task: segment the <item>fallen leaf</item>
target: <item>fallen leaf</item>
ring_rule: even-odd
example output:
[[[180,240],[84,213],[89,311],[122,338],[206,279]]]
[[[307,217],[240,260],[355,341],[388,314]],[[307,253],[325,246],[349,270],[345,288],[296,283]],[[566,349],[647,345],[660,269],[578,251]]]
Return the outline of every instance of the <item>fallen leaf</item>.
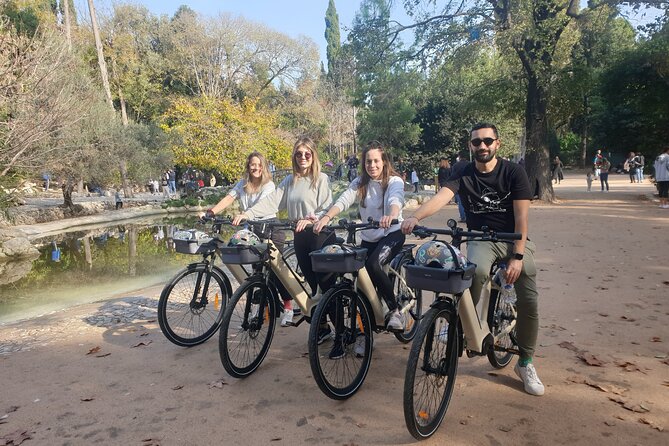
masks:
[[[85,402],[89,402],[94,400],[94,398],[92,397],[87,397],[85,398],[81,398],[80,401]]]
[[[96,356],[96,357],[101,358],[106,357],[111,355],[111,353],[103,353],[105,354],[97,355]]]
[[[132,346],[131,348],[134,348],[142,346],[147,346],[153,342],[149,340],[149,341],[145,343],[146,342],[141,342],[137,344]]]
[[[6,412],[8,413],[12,413],[17,411],[20,407],[21,406],[10,406],[10,408],[8,408]]]
[[[142,446],[160,446],[160,440],[158,439],[147,438],[142,440]]]
[[[579,353],[582,351],[576,347],[572,342],[564,341],[558,344],[558,346],[562,348],[563,348]]]
[[[367,425],[364,423],[359,422],[355,424],[357,425],[356,426],[360,428],[365,428]]]
[[[576,356],[581,359],[587,364],[591,366],[601,367],[606,363],[593,355],[589,353],[585,352],[583,352]]]
[[[503,426],[499,426],[498,429],[499,430],[503,432],[509,432],[513,429],[511,428],[513,427],[505,425]]]
[[[612,401],[617,403],[626,409],[633,412],[642,413],[649,412],[649,409],[642,404],[636,404],[630,401],[618,396],[611,396],[608,398]]]
[[[172,390],[179,390],[183,388],[185,386],[181,385],[177,385],[177,386],[172,387]]]
[[[150,335],[149,334],[148,332],[143,332],[145,333],[140,334],[141,337],[146,336]]]
[[[607,426],[614,426],[617,424],[613,421],[608,421],[608,420],[604,422]]]
[[[661,362],[667,365],[669,365],[669,358],[668,358],[663,361]]]
[[[95,347],[90,349],[86,355],[90,355],[99,352],[101,349],[101,347],[97,346]]]
[[[277,441],[281,441],[283,439],[280,437],[274,437],[276,438],[271,438],[270,441],[273,442]]]
[[[604,317],[608,317],[609,315],[610,314],[602,313],[598,313],[598,315]]]
[[[210,384],[209,382],[209,388],[221,388],[225,385],[227,385],[227,383],[223,380],[222,379],[220,380],[211,382]]]
[[[636,319],[625,316],[621,316],[621,319],[627,321],[632,322],[636,321]]]
[[[644,418],[639,418],[639,422],[648,425],[653,428],[661,432],[664,430],[662,426],[658,424],[651,420]]]
[[[8,445],[17,446],[23,443],[24,441],[32,438],[26,431],[18,430],[11,433],[0,437],[0,441],[4,442],[1,444]]]
[[[645,374],[647,373],[641,369],[637,364],[627,361],[619,361],[615,363],[618,367],[624,368],[625,370],[629,372],[638,371]]]
[[[579,376],[573,376],[568,378],[568,381],[575,383],[587,385],[600,391],[607,393],[612,393],[618,395],[623,395],[628,389],[620,387],[610,384],[601,384],[593,381],[587,378]]]
[[[490,376],[494,376],[495,377],[499,376],[499,374],[495,372],[490,371],[486,373]]]
[[[654,336],[649,340],[652,342],[662,342],[660,337],[656,336]]]

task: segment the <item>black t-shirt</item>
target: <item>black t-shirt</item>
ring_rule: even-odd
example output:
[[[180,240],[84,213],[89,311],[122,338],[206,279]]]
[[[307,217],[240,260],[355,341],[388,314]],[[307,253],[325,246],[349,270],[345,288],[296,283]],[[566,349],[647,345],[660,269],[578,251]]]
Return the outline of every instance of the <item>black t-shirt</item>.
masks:
[[[513,200],[530,200],[532,196],[527,175],[523,167],[515,163],[497,158],[497,164],[492,172],[484,173],[477,170],[473,162],[469,163],[464,169],[460,175],[454,174],[445,185],[454,192],[459,194],[466,213],[467,227],[472,230],[479,230],[484,226],[499,232],[515,232],[515,223],[513,205]]]
[[[438,172],[438,182],[440,186],[444,186],[449,178],[451,174],[451,168],[441,167],[439,167]]]

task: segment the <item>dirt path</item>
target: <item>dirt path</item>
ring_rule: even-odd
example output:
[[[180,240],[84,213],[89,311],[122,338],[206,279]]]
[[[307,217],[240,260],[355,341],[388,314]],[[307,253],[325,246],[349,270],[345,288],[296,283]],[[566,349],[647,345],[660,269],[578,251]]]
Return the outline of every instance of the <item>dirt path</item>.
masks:
[[[377,335],[371,370],[360,392],[344,403],[330,400],[319,391],[309,369],[306,340],[308,326],[278,329],[269,355],[257,373],[242,381],[228,377],[219,362],[217,337],[198,347],[183,349],[170,344],[160,332],[152,312],[160,290],[154,287],[115,301],[87,305],[15,325],[0,327],[0,346],[19,346],[0,356],[2,383],[0,417],[0,441],[26,432],[24,445],[91,444],[147,445],[262,444],[405,444],[414,442],[404,426],[402,407],[403,376],[408,350],[389,335]],[[562,201],[557,205],[532,205],[530,234],[538,246],[541,327],[536,368],[547,387],[545,397],[526,396],[511,368],[493,372],[485,358],[462,358],[452,403],[441,430],[424,445],[447,443],[456,445],[557,444],[659,445],[669,443],[669,331],[667,327],[669,284],[669,258],[667,247],[669,212],[642,198],[652,192],[650,184],[630,185],[624,176],[612,176],[610,193],[585,192],[585,178],[569,176],[556,190]],[[457,213],[452,205],[425,224],[440,224]],[[135,305],[131,317],[114,319],[114,310]]]

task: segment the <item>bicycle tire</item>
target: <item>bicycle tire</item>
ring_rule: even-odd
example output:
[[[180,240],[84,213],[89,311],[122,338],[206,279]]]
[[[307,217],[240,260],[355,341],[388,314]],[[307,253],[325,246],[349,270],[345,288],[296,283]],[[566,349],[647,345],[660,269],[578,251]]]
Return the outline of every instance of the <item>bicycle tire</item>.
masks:
[[[434,307],[427,311],[420,325],[412,346],[406,368],[403,398],[403,407],[406,426],[413,437],[419,440],[426,439],[435,433],[444,419],[454,387],[457,372],[460,330],[454,310],[448,307]],[[440,338],[443,328],[447,328],[447,340],[445,344]]]
[[[415,337],[422,314],[422,290],[413,287],[413,292],[416,298],[416,302],[413,308],[405,315],[404,332],[394,332],[395,337],[402,343],[409,343]],[[396,279],[395,274],[391,272],[390,277],[393,284],[393,290],[394,294],[398,300],[398,304],[402,306],[409,300],[406,282],[406,270],[403,266],[414,261],[412,255],[403,257],[398,266],[400,275],[404,278],[404,282]]]
[[[231,293],[229,281],[223,272],[218,267],[213,267],[210,274],[208,286],[201,293],[195,289],[206,285],[207,265],[202,262],[189,265],[178,273],[164,288],[159,299],[157,313],[160,328],[167,339],[178,346],[189,347],[201,344],[214,335],[220,326],[227,301]],[[202,300],[202,296],[206,296],[206,300]],[[197,294],[197,298],[192,298]]]
[[[334,287],[324,294],[315,309],[311,322],[308,341],[310,366],[315,380],[322,393],[335,400],[341,400],[349,398],[359,390],[368,372],[371,363],[373,338],[371,313],[363,299],[348,287]],[[324,342],[319,345],[319,329],[333,317],[338,320],[330,321],[335,328],[334,339],[330,342]],[[344,356],[336,359],[330,359],[330,354],[338,344]],[[356,342],[361,342],[363,353],[356,354]],[[364,341],[357,340],[360,336],[364,336]]]
[[[260,366],[267,354],[271,344],[276,324],[277,309],[275,296],[262,277],[254,277],[246,280],[236,291],[231,298],[226,308],[220,328],[219,341],[219,353],[221,362],[226,371],[235,378],[243,378],[249,376]]]
[[[491,293],[488,314],[488,324],[492,334],[496,339],[498,334],[505,330],[511,322],[517,322],[516,317],[517,314],[515,305],[503,302],[499,297],[499,291],[494,289]],[[487,355],[489,362],[494,368],[499,369],[506,367],[511,362],[514,355],[512,352],[506,351],[496,350],[495,347],[499,347],[507,349],[517,347],[516,334],[515,326],[510,332],[500,337],[492,347],[488,350]]]

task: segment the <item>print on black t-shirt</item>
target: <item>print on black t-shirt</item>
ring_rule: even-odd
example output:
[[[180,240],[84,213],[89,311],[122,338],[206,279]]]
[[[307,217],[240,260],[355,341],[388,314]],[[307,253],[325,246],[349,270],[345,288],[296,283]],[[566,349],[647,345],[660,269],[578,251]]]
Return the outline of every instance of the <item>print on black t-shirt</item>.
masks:
[[[499,158],[497,164],[492,172],[484,173],[477,171],[473,162],[467,165],[459,176],[452,176],[446,186],[459,195],[466,212],[468,229],[479,230],[484,226],[499,232],[515,232],[515,223],[513,205],[513,200],[531,200],[530,184],[525,171],[520,165]]]

